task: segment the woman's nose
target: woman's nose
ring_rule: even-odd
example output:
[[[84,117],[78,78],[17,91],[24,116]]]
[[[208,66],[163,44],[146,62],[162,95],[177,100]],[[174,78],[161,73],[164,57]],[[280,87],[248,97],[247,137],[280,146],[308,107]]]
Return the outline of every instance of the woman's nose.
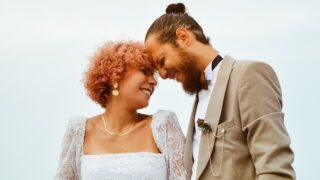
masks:
[[[149,76],[148,77],[148,83],[153,86],[156,86],[157,85],[157,81],[154,76],[155,75],[151,75]]]

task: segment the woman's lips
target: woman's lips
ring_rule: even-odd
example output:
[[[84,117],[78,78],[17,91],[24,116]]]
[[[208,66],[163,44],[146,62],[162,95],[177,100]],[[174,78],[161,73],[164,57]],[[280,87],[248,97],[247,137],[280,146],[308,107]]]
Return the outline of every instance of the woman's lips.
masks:
[[[140,88],[140,90],[146,94],[146,95],[150,97],[151,96],[153,92],[153,88]]]

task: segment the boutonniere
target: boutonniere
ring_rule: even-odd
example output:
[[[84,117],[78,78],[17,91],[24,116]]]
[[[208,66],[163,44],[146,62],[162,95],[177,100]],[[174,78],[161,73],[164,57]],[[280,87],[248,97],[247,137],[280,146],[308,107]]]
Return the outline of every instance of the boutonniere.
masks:
[[[212,129],[209,123],[207,122],[203,119],[200,119],[200,117],[197,121],[198,129],[199,127],[200,131],[207,133],[209,133],[213,130]]]

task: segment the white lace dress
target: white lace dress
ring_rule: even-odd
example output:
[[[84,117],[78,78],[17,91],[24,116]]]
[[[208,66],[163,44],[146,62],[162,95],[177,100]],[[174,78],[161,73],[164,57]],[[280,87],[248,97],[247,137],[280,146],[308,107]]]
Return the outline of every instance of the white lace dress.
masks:
[[[165,180],[186,179],[186,172],[183,166],[183,157],[185,140],[175,114],[168,111],[159,111],[153,115],[151,126],[154,139],[161,153],[160,154],[144,152],[111,154],[89,155],[83,155],[83,143],[85,131],[86,118],[82,117],[75,118],[70,121],[63,141],[59,164],[55,177],[56,180],[105,180],[109,179],[128,180],[140,179]]]

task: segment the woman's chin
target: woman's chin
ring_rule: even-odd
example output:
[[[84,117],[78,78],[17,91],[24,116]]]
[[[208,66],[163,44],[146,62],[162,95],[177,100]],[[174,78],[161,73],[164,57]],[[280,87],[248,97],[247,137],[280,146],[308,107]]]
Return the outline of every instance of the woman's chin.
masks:
[[[141,109],[145,108],[149,105],[149,101],[145,102],[139,104],[137,109]]]

